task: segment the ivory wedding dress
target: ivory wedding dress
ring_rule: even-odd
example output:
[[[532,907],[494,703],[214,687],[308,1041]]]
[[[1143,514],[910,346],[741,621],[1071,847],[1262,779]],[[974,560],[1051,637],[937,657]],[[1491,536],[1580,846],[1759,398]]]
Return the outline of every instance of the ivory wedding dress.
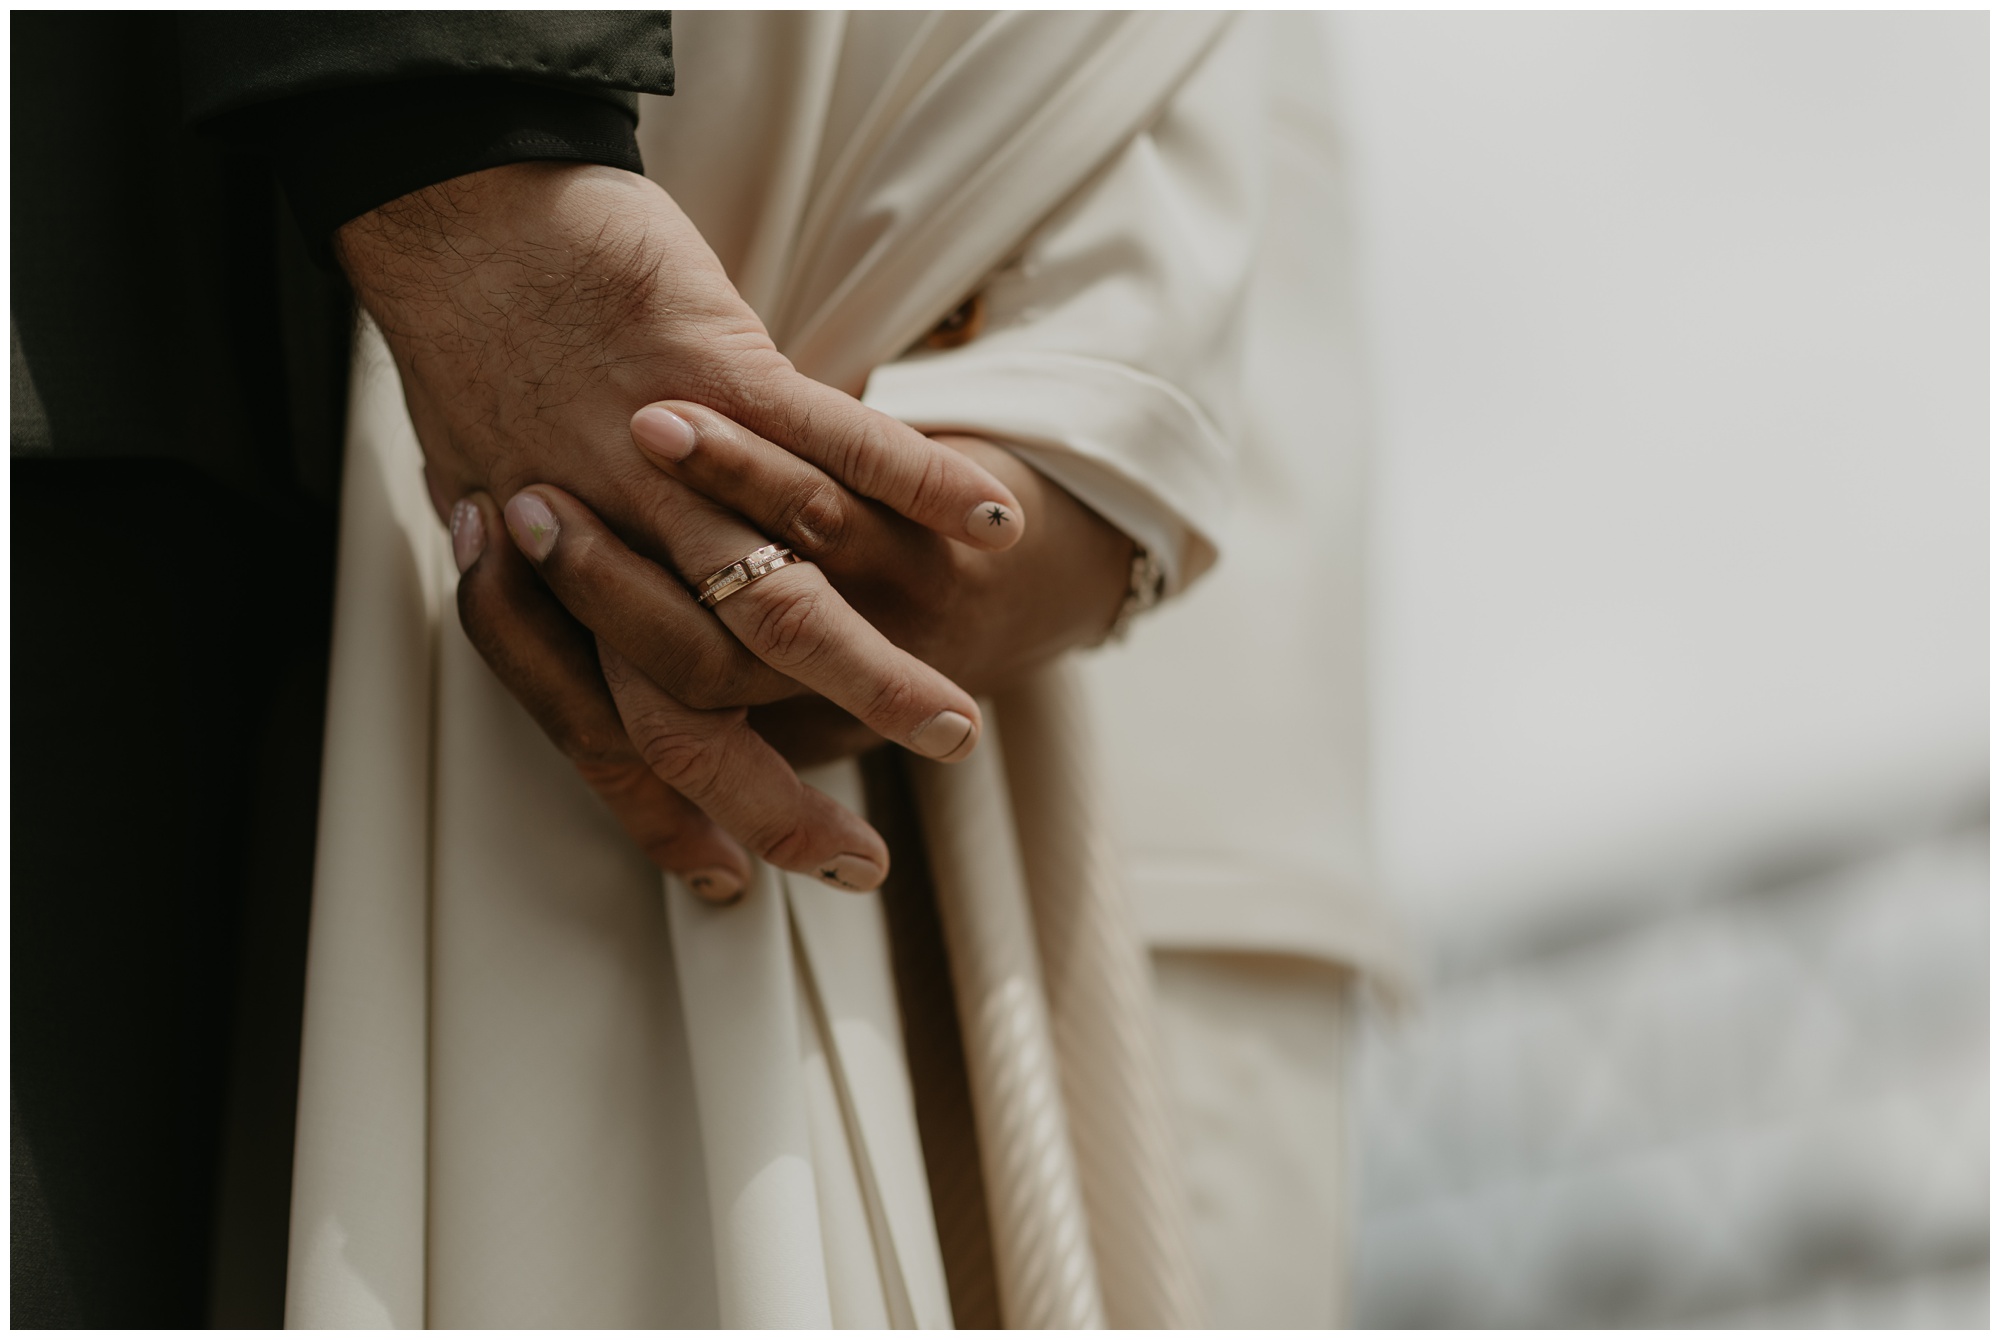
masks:
[[[640,136],[649,171],[693,217],[779,345],[801,369],[925,430],[960,429],[1004,442],[1162,558],[1174,590],[1221,566],[1110,649],[1067,658],[992,703],[983,746],[958,766],[909,760],[963,1034],[1000,1317],[1010,1326],[1336,1320],[1340,1162],[1338,1040],[1349,974],[1394,975],[1395,942],[1367,896],[1360,785],[1359,490],[1331,133],[1310,33],[1301,20],[1171,14],[700,13],[677,17],[681,88],[643,108]],[[294,1178],[287,1323],[308,1326],[950,1326],[953,1305],[918,1128],[881,902],[761,866],[742,901],[713,909],[652,869],[467,644],[452,610],[453,568],[386,350],[364,329],[355,361]],[[960,349],[908,351],[973,292],[984,294],[985,331]],[[863,811],[857,768],[818,768],[807,780]]]

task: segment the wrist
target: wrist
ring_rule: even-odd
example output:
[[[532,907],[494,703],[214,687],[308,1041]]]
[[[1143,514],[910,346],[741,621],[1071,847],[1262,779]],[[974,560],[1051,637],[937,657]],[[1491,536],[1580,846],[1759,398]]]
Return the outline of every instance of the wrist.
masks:
[[[505,165],[533,162],[599,164],[637,174],[642,168],[630,95],[555,87],[496,77],[436,77],[330,89],[244,109],[217,126],[221,132],[262,147],[270,155],[313,256],[331,265],[331,238],[341,226],[386,203],[436,184]]]
[[[434,381],[441,394],[483,390],[514,397],[538,387],[571,387],[609,368],[614,381],[646,376],[656,350],[649,340],[662,258],[651,242],[646,210],[665,195],[644,178],[596,165],[525,163],[487,169],[413,192],[344,225],[337,237],[337,250],[359,300],[375,320],[395,354],[406,383]]]
[[[599,251],[643,193],[659,194],[644,177],[603,165],[536,161],[492,166],[432,183],[383,202],[339,226],[334,235],[334,252],[361,293],[381,288],[418,270],[431,277],[464,274],[501,260],[536,268],[574,268],[587,238],[595,240]]]

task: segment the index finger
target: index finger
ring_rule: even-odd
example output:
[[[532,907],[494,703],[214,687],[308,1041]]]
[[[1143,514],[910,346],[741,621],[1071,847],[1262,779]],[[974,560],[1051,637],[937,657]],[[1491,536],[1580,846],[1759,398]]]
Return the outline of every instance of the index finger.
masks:
[[[838,391],[801,377],[802,387],[725,409],[729,416],[753,432],[817,466],[857,494],[877,500],[903,516],[938,533],[990,551],[1010,549],[1024,533],[1024,516],[1017,497],[1003,483],[969,458]],[[693,447],[693,434],[670,400],[640,408],[630,424],[633,435],[671,460]]]

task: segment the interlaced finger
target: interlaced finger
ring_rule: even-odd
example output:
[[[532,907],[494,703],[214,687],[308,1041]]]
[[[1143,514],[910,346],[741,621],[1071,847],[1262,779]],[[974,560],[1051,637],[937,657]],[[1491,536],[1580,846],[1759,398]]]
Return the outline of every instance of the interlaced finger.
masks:
[[[694,804],[667,786],[644,762],[633,747],[601,675],[590,635],[565,612],[510,542],[491,497],[479,492],[458,502],[451,515],[454,551],[462,570],[456,596],[461,622],[473,646],[605,803],[622,827],[655,865],[681,877],[697,895],[713,901],[730,901],[746,886],[750,866],[745,851]]]
[[[625,545],[591,510],[561,488],[539,484],[514,496],[505,513],[514,537],[569,613],[634,663],[646,677],[684,705],[703,710],[765,703],[803,692],[798,684],[756,657],[693,598],[684,582]]]
[[[979,736],[979,709],[971,696],[938,671],[893,644],[848,604],[813,563],[783,567],[741,586],[713,607],[721,622],[765,663],[848,711],[879,734],[931,759],[955,761],[969,755]],[[675,566],[693,586],[767,545],[767,540],[739,516],[674,481],[662,479],[674,495],[652,529],[666,536]],[[508,505],[510,519],[523,497],[538,491],[530,488]]]
[[[663,782],[696,803],[719,824],[775,866],[814,875],[837,888],[871,890],[886,876],[889,860],[886,844],[871,827],[822,793],[802,782],[777,752],[747,725],[745,708],[702,713],[677,702],[651,682],[609,644],[599,640],[599,654],[605,678],[634,747]]]
[[[731,417],[775,445],[809,461],[858,495],[879,501],[901,515],[940,534],[989,550],[1009,549],[1024,533],[1025,517],[1015,493],[972,460],[839,391],[799,376],[730,405]],[[672,425],[653,417],[654,406],[647,406],[634,416],[634,435],[646,431],[642,418],[666,436]]]

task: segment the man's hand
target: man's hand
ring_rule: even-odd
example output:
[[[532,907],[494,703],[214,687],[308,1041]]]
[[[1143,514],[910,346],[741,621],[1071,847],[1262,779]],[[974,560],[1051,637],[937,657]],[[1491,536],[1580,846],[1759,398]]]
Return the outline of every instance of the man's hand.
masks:
[[[1006,549],[1022,534],[1023,513],[1013,493],[984,470],[848,396],[800,375],[777,350],[696,229],[661,188],[641,176],[591,165],[524,163],[478,172],[402,197],[342,226],[335,240],[340,259],[396,359],[439,511],[476,488],[506,501],[528,482],[554,484],[587,501],[636,548],[665,561],[658,521],[662,479],[633,451],[627,423],[649,401],[675,397],[707,404],[821,467],[844,485],[931,529],[989,551]]]

